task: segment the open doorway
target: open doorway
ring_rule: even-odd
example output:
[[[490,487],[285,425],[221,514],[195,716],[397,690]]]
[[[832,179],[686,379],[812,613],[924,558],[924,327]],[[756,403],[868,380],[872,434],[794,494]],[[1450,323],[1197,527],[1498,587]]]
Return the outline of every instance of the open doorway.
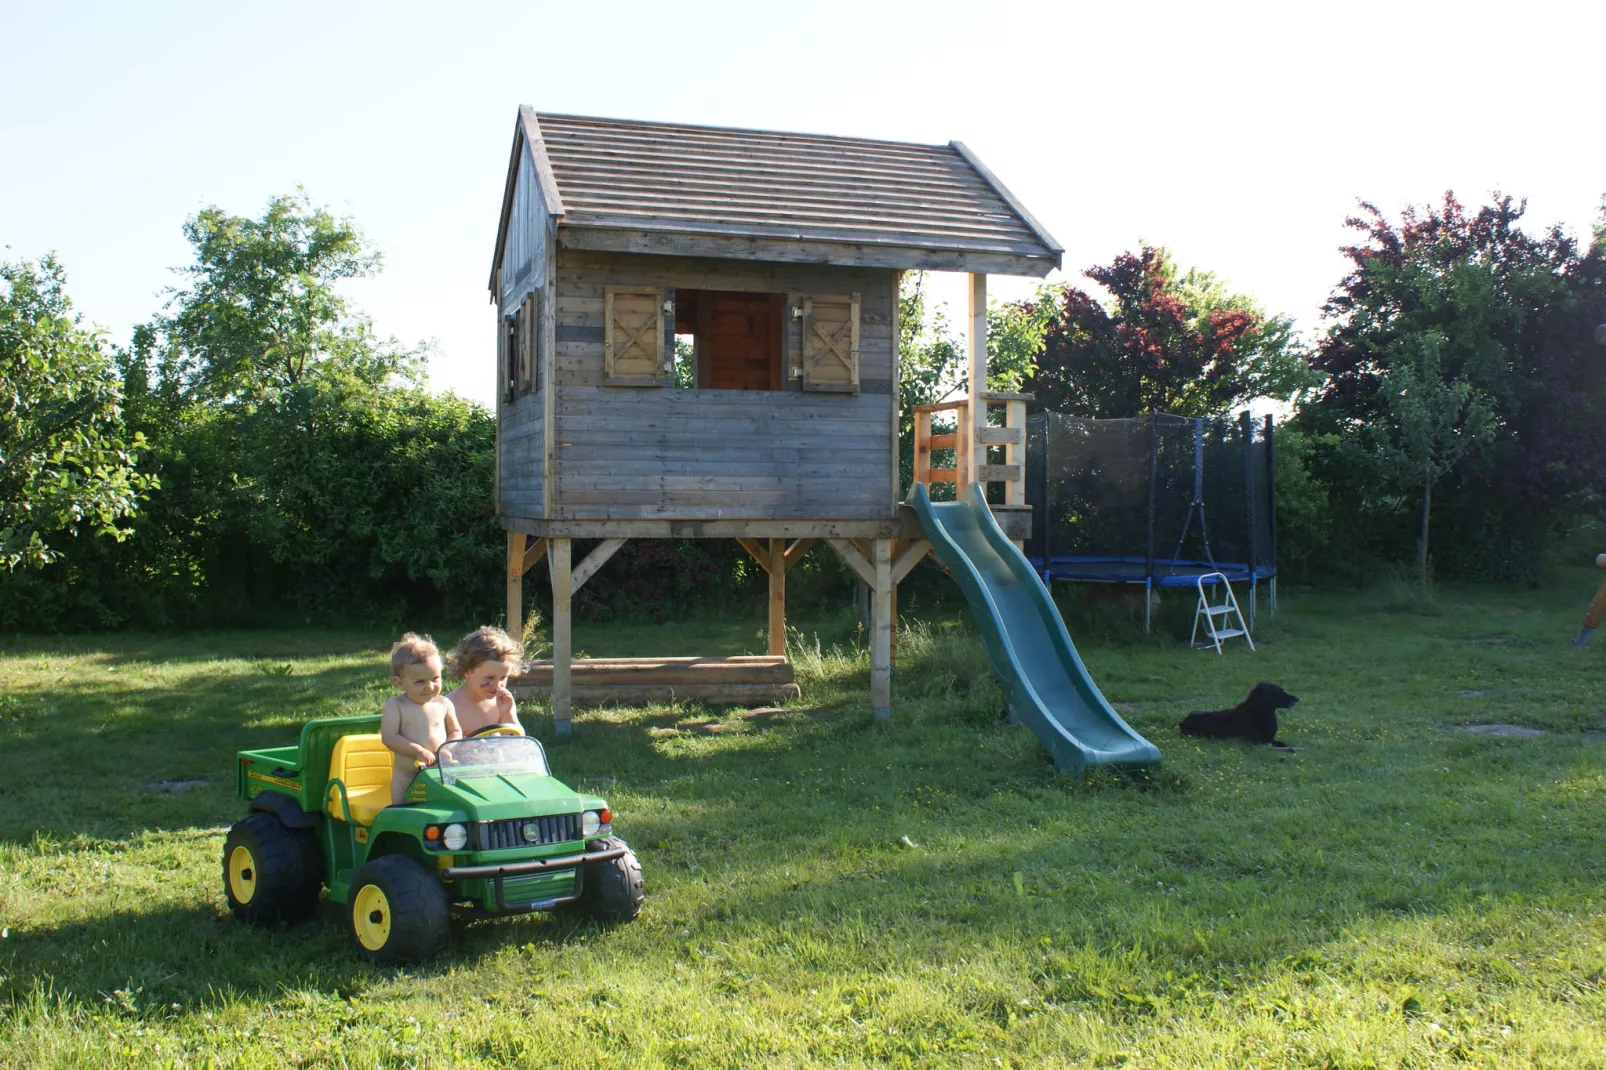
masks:
[[[675,336],[693,338],[692,359],[695,371],[687,375],[676,374],[677,384],[694,382],[699,389],[784,390],[783,337],[786,302],[784,294],[729,291],[676,289],[675,296]]]

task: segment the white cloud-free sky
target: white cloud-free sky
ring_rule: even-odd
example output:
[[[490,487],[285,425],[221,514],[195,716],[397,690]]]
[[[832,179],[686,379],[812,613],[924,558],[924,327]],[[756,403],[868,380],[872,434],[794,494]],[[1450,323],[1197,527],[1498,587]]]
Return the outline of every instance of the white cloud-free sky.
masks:
[[[1064,244],[1067,277],[1145,241],[1170,247],[1181,265],[1206,267],[1308,330],[1343,268],[1344,220],[1362,197],[1391,212],[1454,191],[1471,206],[1498,190],[1528,198],[1531,226],[1559,223],[1585,237],[1606,191],[1599,55],[1606,36],[1606,4],[1513,2],[1140,3],[751,3],[340,3],[43,3],[0,0],[0,248],[6,259],[59,253],[78,309],[118,341],[159,308],[173,268],[190,260],[181,223],[206,204],[258,216],[270,196],[303,185],[315,200],[355,219],[384,256],[384,273],[347,290],[384,335],[439,342],[432,382],[485,402],[492,396],[493,320],[486,285],[516,108],[942,143],[965,140]],[[1019,296],[1031,282],[995,279],[993,295]],[[963,316],[963,290],[952,278],[939,290]]]

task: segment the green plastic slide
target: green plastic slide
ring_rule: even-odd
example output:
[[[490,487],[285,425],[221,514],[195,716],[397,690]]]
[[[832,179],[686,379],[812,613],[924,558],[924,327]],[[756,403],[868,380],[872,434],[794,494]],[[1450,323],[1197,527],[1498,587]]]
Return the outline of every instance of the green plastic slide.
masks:
[[[1099,765],[1146,766],[1160,763],[1159,750],[1129,727],[1108,703],[1090,677],[1044,584],[1025,558],[997,525],[978,485],[967,488],[961,501],[933,503],[923,485],[915,484],[909,499],[937,556],[959,584],[970,605],[991,662],[1017,718],[1031,728],[1064,771]]]

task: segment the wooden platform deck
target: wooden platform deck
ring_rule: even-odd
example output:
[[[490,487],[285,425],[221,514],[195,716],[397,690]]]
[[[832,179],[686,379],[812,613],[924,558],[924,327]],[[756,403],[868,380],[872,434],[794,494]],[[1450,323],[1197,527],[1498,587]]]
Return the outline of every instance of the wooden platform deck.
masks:
[[[736,657],[645,657],[608,659],[592,658],[571,660],[571,699],[576,706],[592,706],[610,703],[642,703],[693,700],[711,704],[758,705],[799,697],[800,693],[790,662],[784,656],[740,656]],[[515,697],[547,697],[551,692],[553,673],[551,661],[531,663],[524,674],[508,681]]]

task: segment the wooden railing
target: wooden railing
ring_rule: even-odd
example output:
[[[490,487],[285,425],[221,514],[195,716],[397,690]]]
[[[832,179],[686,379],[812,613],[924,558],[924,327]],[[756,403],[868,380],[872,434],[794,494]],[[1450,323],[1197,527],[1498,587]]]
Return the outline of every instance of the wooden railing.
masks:
[[[929,486],[935,483],[956,484],[956,493],[960,485],[973,482],[985,484],[1004,483],[1004,505],[1025,505],[1026,404],[1033,396],[1028,394],[990,393],[983,396],[985,405],[1004,407],[1004,425],[975,428],[974,441],[967,432],[972,427],[969,399],[933,405],[917,406],[914,411],[915,429],[914,481]],[[954,433],[932,434],[932,414],[947,411],[956,412],[957,427]],[[954,449],[956,456],[954,467],[933,468],[930,461],[933,451]],[[993,447],[1002,447],[1005,463],[992,464],[987,452]]]

